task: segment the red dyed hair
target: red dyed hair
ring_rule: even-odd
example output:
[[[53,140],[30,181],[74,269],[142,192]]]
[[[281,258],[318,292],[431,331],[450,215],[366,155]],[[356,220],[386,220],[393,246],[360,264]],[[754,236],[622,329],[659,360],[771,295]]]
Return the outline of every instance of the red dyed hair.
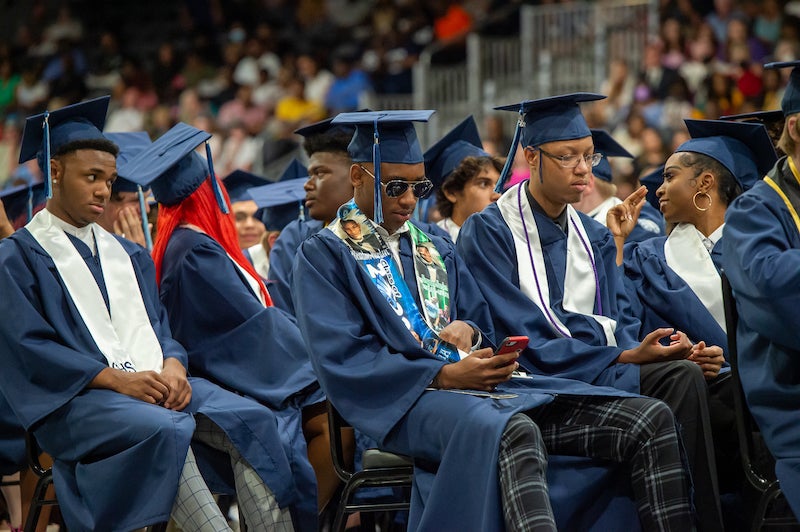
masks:
[[[206,178],[198,189],[187,198],[174,206],[159,205],[156,237],[152,253],[156,268],[157,282],[161,282],[163,259],[167,245],[174,230],[182,224],[190,224],[198,227],[223,247],[234,261],[257,280],[262,295],[268,306],[273,305],[264,283],[252,264],[246,259],[238,244],[238,238],[232,214],[222,213],[217,202],[210,180]],[[220,184],[226,202],[230,209],[230,200],[224,187]]]

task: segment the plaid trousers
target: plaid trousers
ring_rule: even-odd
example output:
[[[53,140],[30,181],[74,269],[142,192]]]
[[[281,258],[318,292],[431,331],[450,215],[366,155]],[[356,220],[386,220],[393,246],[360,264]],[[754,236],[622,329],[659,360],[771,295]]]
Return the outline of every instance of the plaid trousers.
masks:
[[[524,414],[517,414],[511,418],[502,436],[498,461],[504,516],[507,530],[522,531],[556,530],[549,499],[545,475],[547,463],[546,453],[591,457],[629,464],[631,469],[631,483],[643,529],[687,531],[694,528],[690,502],[690,486],[689,475],[684,465],[674,418],[669,408],[660,401],[648,398],[618,398],[598,396],[564,396],[556,396],[553,402]]]

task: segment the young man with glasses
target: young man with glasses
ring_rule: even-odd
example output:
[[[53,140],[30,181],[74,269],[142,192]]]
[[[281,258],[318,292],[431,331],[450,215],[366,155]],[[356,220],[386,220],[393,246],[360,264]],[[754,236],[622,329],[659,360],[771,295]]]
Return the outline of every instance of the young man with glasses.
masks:
[[[354,163],[349,169],[355,197],[339,209],[336,220],[301,244],[295,263],[293,293],[297,319],[320,382],[329,399],[351,424],[388,450],[412,456],[416,467],[409,530],[556,530],[556,524],[545,477],[547,453],[604,458],[625,465],[643,525],[648,529],[690,529],[692,525],[673,416],[664,403],[625,392],[552,377],[513,378],[518,352],[495,354],[489,308],[449,239],[425,233],[411,218],[419,198],[429,187],[413,121],[427,121],[432,111],[386,111],[370,113],[346,113],[333,120],[357,125],[349,150]],[[349,244],[345,224],[351,220],[378,239],[380,249],[368,254]],[[579,504],[570,493],[569,507]]]
[[[521,113],[514,141],[522,146],[531,171],[531,180],[510,187],[496,204],[470,218],[461,230],[457,246],[490,306],[497,337],[522,334],[531,338],[527,348],[521,353],[520,365],[532,374],[564,377],[602,386],[608,386],[661,399],[669,405],[680,424],[695,487],[695,501],[701,530],[716,530],[722,527],[706,388],[701,368],[687,358],[697,349],[682,332],[664,328],[650,332],[641,343],[637,339],[640,324],[625,293],[621,272],[616,265],[616,248],[610,232],[600,224],[577,211],[570,205],[580,200],[594,167],[600,160],[578,103],[602,99],[602,95],[579,93],[531,101],[499,108]],[[624,204],[629,215],[623,223],[635,224],[633,213],[644,194],[633,194]],[[502,173],[498,188],[502,188],[507,172]],[[507,160],[514,160],[514,147]]]

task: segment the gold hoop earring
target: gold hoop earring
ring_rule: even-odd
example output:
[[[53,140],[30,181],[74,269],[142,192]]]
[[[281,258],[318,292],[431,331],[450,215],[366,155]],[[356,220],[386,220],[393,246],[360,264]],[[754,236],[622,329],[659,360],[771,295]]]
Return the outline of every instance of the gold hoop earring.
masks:
[[[698,191],[693,197],[692,201],[695,208],[699,211],[704,212],[708,210],[712,204],[713,201],[710,195],[706,192],[702,192]],[[701,194],[708,198],[708,206],[705,208],[700,208],[697,203],[697,197]]]

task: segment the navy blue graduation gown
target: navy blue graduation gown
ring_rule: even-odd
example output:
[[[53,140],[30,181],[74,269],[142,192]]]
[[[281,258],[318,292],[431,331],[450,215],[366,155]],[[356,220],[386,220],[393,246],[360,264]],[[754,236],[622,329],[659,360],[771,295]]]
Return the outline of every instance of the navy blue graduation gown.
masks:
[[[26,467],[25,431],[15,416],[10,406],[1,393],[0,396],[0,475],[8,475],[16,473]]]
[[[303,241],[323,228],[323,222],[315,220],[298,220],[293,221],[284,228],[270,251],[269,290],[274,305],[294,315],[294,308],[291,295],[292,277],[292,268],[297,251]]]
[[[616,334],[617,346],[607,346],[604,331],[593,318],[564,310],[561,306],[566,268],[567,236],[551,219],[534,211],[542,246],[553,311],[572,334],[573,338],[565,338],[553,331],[545,316],[520,288],[519,271],[513,237],[496,204],[492,205],[468,218],[461,230],[457,245],[460,254],[471,271],[492,311],[493,322],[497,338],[515,335],[527,335],[530,340],[519,361],[530,373],[575,379],[591,384],[614,387],[635,393],[639,393],[639,367],[634,364],[621,364],[615,362],[621,351],[638,346],[639,321],[629,312],[630,303],[624,287],[622,272],[616,265],[616,248],[609,231],[599,223],[580,213],[596,262],[603,314],[617,321]]]
[[[624,262],[625,282],[636,316],[641,320],[640,339],[657,328],[666,327],[673,327],[686,333],[693,342],[705,341],[706,345],[715,345],[722,348],[727,359],[727,335],[691,288],[667,263],[664,251],[665,237],[657,237],[638,243],[625,244],[624,253]],[[720,266],[722,242],[718,242],[712,250],[711,256],[718,270]]]
[[[302,243],[295,262],[293,296],[299,323],[323,389],[345,419],[380,443],[383,448],[416,457],[409,530],[503,530],[497,463],[500,436],[511,415],[545,404],[556,394],[602,394],[625,395],[619,391],[588,386],[576,381],[543,377],[513,381],[497,388],[518,394],[516,398],[490,399],[439,390],[425,390],[444,363],[421,348],[352,256],[344,243],[329,230],[323,230]],[[451,301],[451,320],[468,318],[483,330],[484,342],[493,336],[488,308],[474,281],[449,241],[435,235],[432,239],[446,264]],[[562,501],[553,501],[556,517],[563,523],[585,508],[575,508],[573,493],[568,493]],[[401,243],[404,273],[412,294],[416,293],[409,245]],[[588,481],[597,471],[586,471],[581,481]],[[584,523],[592,523],[593,513]],[[639,521],[634,513],[633,526]]]
[[[303,510],[316,512],[315,478],[306,454],[306,447],[301,424],[301,407],[324,400],[302,339],[293,317],[281,309],[263,306],[223,248],[209,236],[190,229],[177,228],[171,237],[164,255],[160,295],[168,314],[174,337],[187,349],[189,368],[193,375],[204,377],[226,388],[253,398],[271,409],[278,415],[284,448],[290,458],[297,482],[301,486]]]
[[[783,491],[796,515],[800,515],[800,397],[800,331],[797,312],[800,307],[800,234],[782,199],[766,182],[760,181],[733,202],[726,211],[726,224],[723,231],[722,264],[735,292],[739,317],[737,333],[739,373],[748,404],[771,452],[777,461],[776,470]],[[780,169],[785,159],[775,165]]]
[[[189,379],[193,389],[191,404],[182,412],[176,412],[108,390],[85,388],[99,372],[108,367],[106,359],[95,344],[52,260],[25,228],[0,243],[0,291],[5,299],[0,314],[0,390],[24,428],[33,430],[43,450],[55,458],[53,470],[57,496],[69,530],[129,530],[168,519],[194,427],[193,413],[203,413],[222,428],[272,491],[282,506],[295,503],[298,497],[286,456],[271,449],[270,442],[280,442],[275,420],[267,408],[199,379]],[[173,356],[186,366],[186,352],[171,336],[165,312],[158,299],[154,266],[146,250],[124,239],[117,238],[129,254],[147,312],[166,359]],[[219,468],[230,467],[227,455]],[[95,260],[86,260],[91,271]]]

